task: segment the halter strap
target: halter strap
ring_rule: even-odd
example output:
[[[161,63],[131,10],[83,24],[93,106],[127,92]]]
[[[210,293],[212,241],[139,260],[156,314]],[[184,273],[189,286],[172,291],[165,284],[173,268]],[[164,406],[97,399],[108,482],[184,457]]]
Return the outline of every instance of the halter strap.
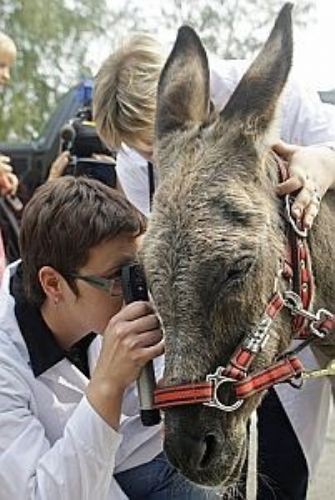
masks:
[[[313,338],[322,337],[335,331],[335,315],[324,309],[320,309],[316,314],[309,311],[313,299],[315,287],[309,248],[306,240],[307,230],[293,219],[290,212],[291,200],[287,195],[285,201],[286,218],[289,224],[288,235],[288,246],[281,275],[292,285],[292,289],[287,292],[283,296],[278,292],[274,293],[267,305],[264,313],[255,331],[248,334],[234,353],[226,367],[218,367],[215,373],[207,375],[206,381],[190,383],[156,389],[154,393],[154,404],[156,408],[162,408],[201,403],[227,411],[233,411],[240,407],[244,400],[279,383],[290,381],[301,376],[304,370],[303,366],[295,354],[299,349],[287,353],[268,367],[262,370],[248,374],[249,369],[258,353],[262,351],[269,337],[271,325],[281,311],[285,307],[289,309],[292,315],[292,330],[297,338],[304,339],[303,346],[307,345]],[[233,402],[225,405],[220,399],[218,391],[223,384],[230,384],[233,396]],[[275,154],[280,180],[284,182],[289,176],[287,164]]]

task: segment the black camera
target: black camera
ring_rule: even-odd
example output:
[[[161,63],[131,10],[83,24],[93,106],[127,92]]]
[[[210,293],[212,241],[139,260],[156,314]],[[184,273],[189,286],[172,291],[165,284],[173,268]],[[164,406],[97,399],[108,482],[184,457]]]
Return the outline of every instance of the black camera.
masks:
[[[76,116],[66,124],[62,128],[60,132],[61,148],[62,151],[69,151],[71,156],[70,161],[62,175],[84,176],[98,180],[111,187],[116,188],[116,182],[115,159],[100,139],[96,131],[96,128],[92,118],[91,106],[85,106],[79,110]],[[108,161],[106,161],[94,158],[94,155],[103,155],[108,156]]]

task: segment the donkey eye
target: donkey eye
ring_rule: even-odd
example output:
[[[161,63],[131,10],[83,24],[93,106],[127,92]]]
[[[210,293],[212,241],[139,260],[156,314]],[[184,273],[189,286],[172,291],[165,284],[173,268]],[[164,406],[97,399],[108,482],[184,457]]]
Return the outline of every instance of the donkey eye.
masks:
[[[229,285],[233,285],[238,283],[245,279],[245,278],[251,269],[255,260],[254,258],[250,257],[244,257],[234,262],[231,268],[227,272],[224,281],[225,286]]]
[[[242,278],[242,274],[243,276],[244,274],[241,269],[232,269],[227,273],[225,281],[231,283],[235,281],[237,281]]]

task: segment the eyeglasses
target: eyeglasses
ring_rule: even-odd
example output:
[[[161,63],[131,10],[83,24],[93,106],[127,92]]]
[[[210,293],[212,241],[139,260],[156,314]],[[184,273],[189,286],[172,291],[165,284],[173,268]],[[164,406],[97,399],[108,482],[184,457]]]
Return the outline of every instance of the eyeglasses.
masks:
[[[76,279],[79,279],[86,282],[90,284],[94,287],[102,290],[108,293],[112,296],[118,297],[123,295],[123,292],[121,276],[117,276],[113,278],[105,278],[92,275],[83,275],[76,273],[70,273],[66,276]]]

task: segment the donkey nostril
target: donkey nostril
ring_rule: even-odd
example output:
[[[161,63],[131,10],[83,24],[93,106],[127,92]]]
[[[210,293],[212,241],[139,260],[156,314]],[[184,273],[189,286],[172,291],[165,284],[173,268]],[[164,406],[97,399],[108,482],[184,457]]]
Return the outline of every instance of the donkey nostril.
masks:
[[[192,471],[208,469],[219,448],[217,439],[213,432],[203,435],[194,436],[184,432],[180,435],[174,435],[175,439],[167,439],[165,442],[165,450],[171,463],[176,467],[182,470],[186,468],[192,470]]]
[[[205,436],[204,441],[205,446],[203,455],[199,464],[199,469],[203,469],[207,468],[212,458],[215,453],[217,446],[217,442],[216,438],[214,434],[209,434]]]

